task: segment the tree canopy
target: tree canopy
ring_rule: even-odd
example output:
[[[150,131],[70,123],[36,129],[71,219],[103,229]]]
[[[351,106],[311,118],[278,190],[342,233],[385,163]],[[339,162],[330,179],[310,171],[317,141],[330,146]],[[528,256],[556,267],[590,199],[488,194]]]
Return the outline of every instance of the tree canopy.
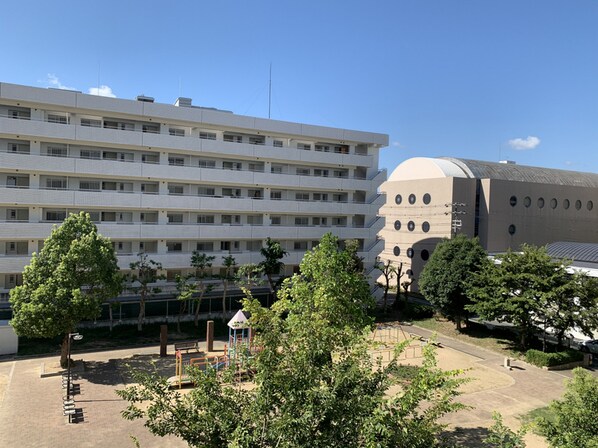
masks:
[[[120,293],[122,284],[113,247],[110,240],[98,234],[97,229],[87,213],[82,212],[68,216],[62,225],[54,227],[50,236],[46,239],[40,253],[33,253],[30,264],[23,271],[23,284],[12,289],[10,293],[10,300],[13,312],[12,326],[20,336],[47,338],[64,335],[61,363],[66,364],[66,342],[68,333],[72,332],[80,321],[96,318],[100,313],[102,303]]]
[[[476,237],[472,239],[461,234],[451,239],[446,239],[438,244],[424,268],[419,279],[419,288],[424,297],[446,317],[456,323],[457,328],[461,329],[461,323],[466,320],[469,314],[466,307],[470,302],[466,293],[466,285],[471,274],[477,272],[485,262],[487,255]]]
[[[165,380],[146,374],[137,374],[138,385],[117,392],[130,403],[123,416],[130,419],[143,418],[150,431],[161,436],[172,434],[184,439],[190,446],[215,447],[365,447],[428,448],[437,446],[441,426],[437,421],[443,414],[461,408],[453,400],[458,382],[454,372],[443,372],[436,368],[431,346],[426,348],[423,364],[409,381],[402,380],[395,360],[383,366],[367,352],[372,321],[367,312],[374,304],[366,279],[356,266],[354,249],[340,249],[338,239],[329,234],[323,237],[319,245],[304,256],[299,273],[284,281],[277,302],[269,309],[263,307],[248,294],[243,306],[251,314],[250,323],[255,334],[255,344],[262,348],[251,360],[254,373],[252,387],[237,387],[211,369],[193,372],[196,387],[186,395],[169,390]]]
[[[264,259],[259,264],[263,272],[266,276],[272,292],[275,292],[275,283],[273,279],[273,276],[279,275],[284,267],[282,260],[287,253],[282,247],[279,241],[272,240],[269,236],[266,240],[266,245],[260,249],[260,253]]]

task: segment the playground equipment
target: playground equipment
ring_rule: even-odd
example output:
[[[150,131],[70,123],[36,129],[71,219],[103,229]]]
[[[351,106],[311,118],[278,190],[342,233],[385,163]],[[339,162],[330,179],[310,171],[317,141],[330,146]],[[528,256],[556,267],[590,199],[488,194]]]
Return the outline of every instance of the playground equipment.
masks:
[[[203,370],[210,368],[220,371],[232,367],[236,372],[235,379],[240,380],[243,372],[246,372],[251,358],[260,350],[252,344],[252,332],[247,317],[240,309],[228,323],[229,331],[228,343],[224,347],[224,351],[222,355],[209,355],[185,359],[181,350],[176,350],[175,376],[168,379],[171,386],[182,388],[183,385],[190,385],[192,382],[188,374],[188,368],[192,366],[197,367]]]
[[[396,358],[398,360],[405,360],[422,358],[422,341],[412,336],[405,333],[400,323],[377,323],[371,337],[372,342],[374,342],[373,347],[371,350],[372,358],[380,360],[384,364],[389,363],[395,356],[394,350],[397,344],[406,340],[411,341]]]

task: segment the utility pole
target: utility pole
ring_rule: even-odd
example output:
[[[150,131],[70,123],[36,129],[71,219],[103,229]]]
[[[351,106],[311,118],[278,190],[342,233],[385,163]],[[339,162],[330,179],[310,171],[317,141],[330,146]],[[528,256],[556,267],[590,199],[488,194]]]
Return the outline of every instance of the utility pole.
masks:
[[[466,203],[456,202],[451,203],[446,203],[444,207],[451,208],[443,214],[447,215],[451,215],[451,237],[456,236],[458,231],[462,228],[462,219],[460,219],[460,215],[465,215],[467,212],[461,208],[466,206]]]

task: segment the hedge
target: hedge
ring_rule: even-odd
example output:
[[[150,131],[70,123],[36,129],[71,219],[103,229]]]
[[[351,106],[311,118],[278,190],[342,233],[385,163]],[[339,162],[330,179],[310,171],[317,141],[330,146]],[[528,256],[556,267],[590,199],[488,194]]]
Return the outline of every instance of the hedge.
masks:
[[[531,349],[527,351],[525,356],[528,363],[541,367],[551,367],[575,362],[583,361],[583,355],[581,352],[573,350],[569,350],[553,353],[548,353],[537,350]]]

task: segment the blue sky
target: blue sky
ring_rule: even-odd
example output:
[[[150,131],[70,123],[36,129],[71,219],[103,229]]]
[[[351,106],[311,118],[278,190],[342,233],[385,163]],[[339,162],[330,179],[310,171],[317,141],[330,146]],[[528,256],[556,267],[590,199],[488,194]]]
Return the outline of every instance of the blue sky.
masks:
[[[155,97],[158,102],[172,103],[179,95],[193,98],[193,104],[231,110],[235,113],[268,117],[268,69],[272,63],[272,118],[390,134],[391,145],[382,151],[380,164],[390,170],[408,157],[442,155],[495,161],[508,158],[522,164],[598,172],[598,0],[509,0],[493,1],[475,0],[283,1],[176,0],[168,2],[148,0],[63,1],[57,2],[23,0],[3,3],[0,18],[0,81],[37,86],[65,86],[84,91],[106,85],[101,92],[131,99],[141,93]]]

